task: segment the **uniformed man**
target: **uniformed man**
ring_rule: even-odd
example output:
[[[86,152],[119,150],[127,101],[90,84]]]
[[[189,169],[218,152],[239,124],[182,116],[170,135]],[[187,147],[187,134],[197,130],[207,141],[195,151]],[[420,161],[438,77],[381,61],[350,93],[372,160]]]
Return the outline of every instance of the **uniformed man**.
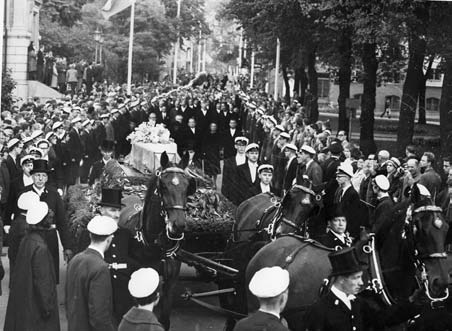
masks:
[[[153,312],[160,299],[159,286],[160,288],[160,280],[158,272],[151,268],[141,268],[132,274],[128,285],[129,291],[137,303],[137,306],[132,307],[123,318],[119,326],[118,331],[138,331],[142,330],[157,331],[164,331],[164,329]]]
[[[245,149],[249,141],[247,137],[235,137],[235,143],[236,155],[232,157],[224,159],[223,172],[223,179],[221,191],[223,195],[236,205],[240,204],[239,203],[239,186],[237,172],[237,167],[245,163],[246,161]]]
[[[113,235],[118,228],[116,221],[109,217],[105,216],[95,216],[88,224],[87,229],[89,232],[91,242],[87,249],[75,256],[68,266],[65,292],[66,304],[66,310],[68,322],[68,331],[83,330],[100,330],[111,331],[116,330],[113,323],[112,306],[112,287],[108,262],[104,262],[104,254],[110,246],[113,240]]]
[[[347,220],[344,214],[340,208],[334,208],[333,212],[328,215],[328,220],[327,233],[319,237],[317,240],[321,243],[327,247],[337,250],[345,248],[350,247],[352,243],[352,239],[346,230],[347,228]]]
[[[249,284],[249,289],[251,293],[257,297],[260,307],[258,311],[251,315],[239,321],[233,331],[260,331],[264,330],[281,331],[287,331],[289,330],[281,321],[280,313],[284,310],[288,297],[288,290],[290,281],[289,272],[276,265],[275,267],[266,267],[256,272]]]
[[[375,208],[373,221],[371,224],[372,228],[372,232],[376,234],[377,241],[383,238],[379,238],[378,234],[381,232],[386,234],[386,227],[392,226],[392,222],[391,217],[394,204],[388,192],[390,188],[390,183],[386,176],[382,175],[378,175],[373,179],[372,186],[373,191],[377,198],[377,203]]]
[[[138,262],[132,258],[132,249],[134,240],[129,230],[119,227],[115,234],[109,249],[105,253],[105,261],[110,264],[110,268],[111,280],[113,288],[113,309],[114,323],[117,326],[126,312],[134,305],[133,299],[128,290],[128,284],[130,276],[133,271],[137,270],[140,266]],[[111,217],[117,222],[119,221],[120,211],[123,206],[121,202],[122,196],[122,189],[110,189],[104,188],[102,191],[102,198],[99,204],[101,215]]]
[[[247,199],[246,195],[253,185],[256,185],[259,181],[258,174],[257,170],[259,165],[258,163],[259,153],[259,145],[255,143],[251,143],[245,147],[245,153],[248,160],[243,164],[237,167],[237,172],[239,188],[238,191],[240,195],[238,200],[238,204],[242,203],[243,201]]]
[[[258,167],[258,172],[259,182],[252,186],[248,193],[248,197],[250,197],[263,193],[271,193],[275,194],[275,191],[271,185],[273,174],[274,169],[272,165],[268,164],[263,164]]]
[[[332,283],[331,290],[312,306],[305,316],[306,320],[306,331],[357,331],[368,330],[372,328],[381,329],[386,326],[395,325],[407,320],[420,312],[420,309],[413,304],[411,299],[407,302],[400,302],[384,310],[378,310],[363,299],[355,296],[362,290],[363,284],[362,278],[363,272],[363,267],[359,264],[354,247],[350,247],[329,254],[329,259],[332,267],[332,271],[330,275]]]

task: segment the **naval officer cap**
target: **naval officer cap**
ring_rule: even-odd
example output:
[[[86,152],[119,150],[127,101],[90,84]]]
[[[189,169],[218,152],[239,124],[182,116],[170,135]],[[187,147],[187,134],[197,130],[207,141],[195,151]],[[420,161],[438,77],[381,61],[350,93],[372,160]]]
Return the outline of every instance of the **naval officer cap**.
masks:
[[[132,273],[128,284],[128,288],[131,295],[136,298],[145,298],[153,294],[157,289],[159,285],[159,275],[155,269],[151,268],[142,268]]]
[[[288,288],[290,280],[288,271],[283,269],[278,266],[273,267],[266,267],[256,272],[252,278],[249,284],[249,288],[252,294],[259,298],[272,298],[277,296],[284,292]]]
[[[245,149],[245,152],[247,152],[251,151],[255,149],[258,151],[259,149],[259,145],[255,143],[250,143],[252,144],[247,145]]]
[[[377,175],[374,180],[375,183],[379,189],[385,192],[389,190],[390,186],[390,185],[389,181],[387,177],[383,175]]]
[[[87,225],[87,229],[90,233],[101,236],[108,236],[114,233],[118,228],[117,222],[112,218],[111,217],[98,215],[93,218]]]

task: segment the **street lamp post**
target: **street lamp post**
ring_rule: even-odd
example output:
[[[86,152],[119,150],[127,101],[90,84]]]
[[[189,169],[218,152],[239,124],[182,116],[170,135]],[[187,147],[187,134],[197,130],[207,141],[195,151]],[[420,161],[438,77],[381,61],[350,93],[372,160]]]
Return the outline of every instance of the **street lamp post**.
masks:
[[[99,63],[102,64],[103,47],[104,39],[104,35],[101,33],[99,41],[99,46],[100,44],[99,51]]]
[[[95,48],[95,63],[99,62],[98,61],[98,56],[99,44],[101,37],[101,32],[98,27],[97,29],[96,27],[96,31],[94,32]]]

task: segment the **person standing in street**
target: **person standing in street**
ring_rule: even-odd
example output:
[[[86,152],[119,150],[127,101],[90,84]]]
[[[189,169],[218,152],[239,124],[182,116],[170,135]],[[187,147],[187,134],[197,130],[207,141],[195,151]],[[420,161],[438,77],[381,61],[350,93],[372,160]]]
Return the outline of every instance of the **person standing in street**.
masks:
[[[133,273],[128,284],[129,291],[135,300],[137,305],[131,308],[124,316],[119,326],[118,331],[164,331],[164,329],[153,312],[154,308],[158,304],[160,297],[159,289],[160,285],[160,281],[159,274],[153,268],[141,268]]]
[[[71,64],[69,69],[67,70],[66,75],[66,81],[68,85],[68,89],[70,92],[72,98],[75,93],[76,93],[78,80],[77,75],[78,73],[75,67],[75,64]]]
[[[68,322],[68,331],[111,331],[115,330],[113,323],[112,296],[112,288],[110,277],[109,265],[104,260],[105,251],[109,248],[112,242],[114,233],[118,228],[116,221],[107,216],[95,216],[87,225],[91,242],[87,249],[75,256],[68,265],[65,293],[66,303],[66,310]]]
[[[27,204],[26,222],[28,226],[27,233],[21,242],[18,252],[15,266],[10,281],[10,293],[6,313],[4,331],[60,331],[59,312],[56,285],[56,278],[53,259],[45,240],[45,234],[52,224],[47,216],[49,211],[47,203],[39,201],[37,194],[34,199],[28,199]]]
[[[249,283],[249,289],[252,294],[257,297],[260,307],[258,311],[251,315],[239,321],[235,326],[234,331],[261,331],[265,330],[280,331],[286,331],[290,330],[281,322],[280,314],[284,309],[288,299],[289,282],[290,282],[289,272],[276,265],[275,267],[266,267],[256,272]]]

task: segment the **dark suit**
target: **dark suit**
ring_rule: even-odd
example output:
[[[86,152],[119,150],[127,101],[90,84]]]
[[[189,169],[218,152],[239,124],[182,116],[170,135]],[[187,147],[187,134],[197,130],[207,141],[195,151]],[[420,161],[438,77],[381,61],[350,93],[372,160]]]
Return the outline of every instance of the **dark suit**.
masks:
[[[191,143],[194,147],[195,152],[201,153],[201,148],[202,132],[196,126],[195,131],[195,133],[193,133],[192,129],[187,127],[184,131],[183,138],[184,136],[183,142],[183,146],[185,147]]]
[[[195,112],[195,119],[197,124],[196,124],[199,129],[204,132],[204,131],[208,129],[209,123],[209,114],[208,110],[204,116],[204,113],[200,109]]]
[[[259,183],[259,179],[257,171],[257,167],[256,170],[255,180],[254,182],[252,181],[251,172],[248,162],[246,162],[246,163],[237,167],[238,185],[239,188],[238,191],[239,196],[238,205],[248,198],[247,195],[253,185],[255,185]]]
[[[231,131],[232,130],[229,129],[225,130],[222,136],[222,145],[224,149],[224,159],[226,159],[232,157],[236,154],[235,143],[235,138],[241,136],[242,136],[242,132],[240,130],[236,129],[233,135],[231,135]]]
[[[179,107],[177,114],[182,115],[183,119],[183,123],[187,123],[189,118],[195,118],[195,112],[192,108],[188,107]],[[170,120],[174,121],[174,117]]]
[[[159,111],[159,112],[156,113],[156,123],[159,124],[163,124],[168,130],[170,127],[173,120],[174,122],[174,118],[170,118],[170,116],[168,112],[163,113]]]
[[[261,311],[257,311],[251,315],[237,322],[236,327],[235,325],[234,331],[288,331],[289,329],[283,325],[279,319],[275,315]]]
[[[359,238],[360,232],[360,226],[367,224],[367,210],[363,206],[360,201],[359,195],[353,187],[352,185],[345,190],[340,198],[339,203],[340,207],[346,218],[347,222],[347,229],[352,237]]]
[[[17,163],[17,160],[13,160],[13,158],[8,153],[6,160],[4,161],[5,165],[7,168],[9,173],[10,181],[11,181],[18,177],[22,174],[22,170],[20,165],[18,161]]]
[[[20,194],[23,190],[24,190],[25,186],[23,179],[23,175],[22,175],[13,180],[10,185],[10,190],[8,198],[7,209],[6,207],[5,221],[4,219],[5,224],[11,224],[11,217],[13,213],[17,214],[19,211],[17,207],[17,201]]]
[[[112,287],[110,279],[110,273],[108,264],[104,261],[100,253],[88,247],[86,250],[76,255],[70,262],[68,266],[66,285],[66,310],[68,322],[68,331],[93,331],[98,330],[111,331],[115,330],[112,318]]]
[[[374,218],[371,222],[372,228],[372,232],[376,234],[377,241],[381,243],[384,238],[380,238],[381,234],[385,234],[393,224],[392,221],[392,216],[394,204],[390,196],[386,196],[378,200],[376,205],[374,214]]]
[[[239,180],[238,176],[237,169],[236,157],[234,156],[224,160],[223,171],[223,176],[221,192],[224,196],[236,205],[238,205],[240,200],[240,193]]]
[[[69,133],[68,147],[71,154],[71,181],[68,183],[74,185],[76,180],[80,175],[80,162],[83,156],[83,147],[80,135],[74,128]]]
[[[247,194],[247,199],[251,197],[259,194],[264,193],[262,190],[260,183],[260,182],[256,183],[249,189],[249,190]],[[274,188],[270,185],[270,192],[276,195]]]
[[[293,185],[293,181],[296,177],[298,164],[297,159],[296,157],[290,161],[289,165],[285,169],[285,173],[283,183],[283,188],[286,192],[290,190]]]
[[[413,305],[407,302],[402,302],[378,311],[375,306],[371,306],[368,302],[360,298],[353,300],[351,304],[351,310],[339,299],[331,292],[329,292],[310,308],[305,316],[306,320],[306,331],[349,331],[354,330],[358,331],[369,330],[372,326],[377,329],[381,329],[386,326],[394,325],[405,321],[414,316],[418,313],[419,309]]]

